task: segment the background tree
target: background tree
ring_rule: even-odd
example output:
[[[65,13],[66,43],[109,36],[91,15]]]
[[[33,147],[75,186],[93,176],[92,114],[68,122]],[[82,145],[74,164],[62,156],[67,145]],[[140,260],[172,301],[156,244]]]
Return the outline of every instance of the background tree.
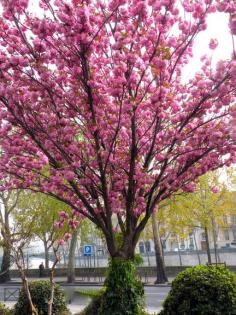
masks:
[[[224,217],[232,213],[235,202],[234,192],[230,191],[230,187],[223,181],[219,179],[219,173],[216,172],[205,175],[199,178],[194,193],[179,193],[171,198],[169,202],[169,206],[162,209],[158,214],[159,218],[165,225],[165,229],[174,232],[179,237],[184,239],[197,228],[201,228],[205,231],[206,241],[206,247],[208,262],[212,263],[209,239],[211,237],[213,241],[215,253],[215,261],[218,262],[218,257],[216,244],[217,236],[217,225],[224,226]]]
[[[18,207],[19,209],[17,213],[14,218],[18,223],[18,221],[30,219],[34,215],[37,219],[32,224],[32,230],[35,236],[40,239],[43,243],[44,247],[45,261],[45,268],[49,269],[49,251],[57,240],[60,240],[69,229],[68,222],[65,222],[65,219],[69,217],[68,213],[72,210],[70,207],[62,202],[56,199],[43,194],[37,193],[33,193],[29,191],[23,191],[19,200]]]
[[[180,189],[191,190],[197,177],[209,171],[235,162],[235,133],[232,121],[235,114],[235,89],[236,65],[235,60],[220,61],[214,69],[208,56],[202,57],[202,67],[188,80],[183,80],[182,74],[185,67],[191,61],[193,44],[197,35],[207,27],[207,17],[218,10],[230,14],[230,27],[232,34],[236,34],[234,16],[236,9],[235,1],[169,1],[113,0],[108,2],[96,1],[85,2],[81,0],[59,1],[40,0],[40,15],[35,9],[32,15],[27,0],[1,0],[3,18],[0,22],[0,114],[1,120],[0,137],[1,155],[0,170],[3,176],[9,172],[14,178],[6,187],[28,188],[51,195],[73,207],[72,220],[78,216],[86,217],[99,227],[105,236],[108,250],[116,267],[115,260],[133,260],[135,248],[141,233],[158,204]],[[118,222],[122,237],[122,243],[117,243],[113,226]],[[215,50],[217,43],[213,38],[210,42],[210,48]]]
[[[75,264],[76,260],[75,258],[76,246],[78,239],[79,229],[77,229],[72,233],[72,237],[70,241],[69,254],[68,258],[67,273],[67,282],[70,283],[74,283],[75,281]]]
[[[10,222],[12,218],[12,212],[17,210],[16,209],[20,192],[16,190],[12,190],[8,191],[1,191],[0,194],[0,200],[1,206],[0,213],[0,217],[1,235],[2,239],[1,243],[3,250],[2,262],[1,263],[0,282],[2,283],[6,282],[10,280],[10,266],[12,261],[11,256],[11,236],[12,230],[10,224]]]

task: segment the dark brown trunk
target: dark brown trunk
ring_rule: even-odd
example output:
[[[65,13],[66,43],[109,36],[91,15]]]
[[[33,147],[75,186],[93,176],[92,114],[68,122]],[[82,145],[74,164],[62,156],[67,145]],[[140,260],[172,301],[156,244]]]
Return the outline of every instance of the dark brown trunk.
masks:
[[[205,227],[205,231],[206,245],[207,256],[208,260],[208,264],[211,264],[212,263],[210,250],[209,237],[208,231],[207,227]]]
[[[75,253],[77,241],[78,233],[79,230],[78,229],[72,234],[71,243],[70,241],[69,255],[68,259],[67,276],[67,282],[70,283],[74,283],[75,281]]]
[[[154,212],[152,215],[152,225],[154,241],[155,249],[156,260],[156,264],[157,278],[155,282],[156,283],[161,284],[159,283],[164,283],[168,282],[164,260],[163,256],[162,249],[161,241],[158,227],[155,214]]]
[[[3,249],[3,256],[1,265],[0,282],[0,283],[4,283],[10,281],[10,272],[11,256],[11,251],[10,247],[11,246],[5,245]]]

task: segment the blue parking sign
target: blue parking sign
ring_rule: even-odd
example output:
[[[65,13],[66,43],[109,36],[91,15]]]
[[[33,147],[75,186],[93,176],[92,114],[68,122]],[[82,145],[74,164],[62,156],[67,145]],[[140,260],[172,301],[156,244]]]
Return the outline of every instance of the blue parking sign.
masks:
[[[91,256],[92,254],[92,245],[85,245],[84,248],[84,255],[87,256]]]

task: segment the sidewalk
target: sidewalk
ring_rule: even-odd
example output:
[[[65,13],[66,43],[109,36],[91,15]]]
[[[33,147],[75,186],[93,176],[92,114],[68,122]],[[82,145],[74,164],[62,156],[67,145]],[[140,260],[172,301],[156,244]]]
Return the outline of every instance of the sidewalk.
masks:
[[[94,277],[90,277],[88,281],[87,277],[84,279],[80,278],[82,277],[77,277],[75,283],[71,284],[66,282],[68,281],[66,277],[55,277],[55,282],[63,286],[73,286],[78,285],[83,286],[91,286],[89,285],[96,286],[101,286],[103,285],[103,281],[98,281],[98,279],[94,279]],[[155,286],[160,287],[164,286],[164,287],[168,286],[169,287],[174,278],[169,278],[169,282],[164,284],[156,284],[154,283],[156,279],[154,278],[149,278],[149,282],[143,284],[146,286]],[[3,285],[19,285],[23,284],[21,278],[12,278],[10,281],[4,284],[0,284],[0,286]],[[47,277],[41,277],[43,278],[35,277],[29,277],[28,279],[29,281],[44,280],[49,280],[49,278]]]
[[[84,305],[70,304],[71,305],[67,305],[68,309],[71,311],[72,315],[78,314],[78,313],[82,311],[85,307]],[[155,314],[161,311],[161,308],[147,308],[146,311],[150,314],[154,314],[155,312]],[[15,304],[15,302],[4,302],[5,305],[10,308],[13,308]]]

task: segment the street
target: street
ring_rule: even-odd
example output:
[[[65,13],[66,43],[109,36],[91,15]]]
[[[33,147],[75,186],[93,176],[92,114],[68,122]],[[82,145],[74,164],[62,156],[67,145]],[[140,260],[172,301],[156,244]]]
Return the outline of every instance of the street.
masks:
[[[102,287],[98,286],[94,286],[90,285],[89,286],[83,285],[62,285],[62,286],[66,293],[68,298],[68,305],[72,312],[74,314],[79,311],[85,306],[89,303],[89,298],[82,296],[75,292],[76,289],[84,290],[84,291],[92,289],[98,290]],[[164,300],[170,289],[170,287],[164,286],[159,287],[155,286],[145,286],[145,290],[146,306],[149,312],[156,312],[160,311],[162,303]],[[20,284],[10,285],[12,284],[0,285],[0,300],[4,302],[9,306],[13,306],[16,301],[18,293],[18,289],[20,288]],[[7,298],[7,303],[6,301]]]

